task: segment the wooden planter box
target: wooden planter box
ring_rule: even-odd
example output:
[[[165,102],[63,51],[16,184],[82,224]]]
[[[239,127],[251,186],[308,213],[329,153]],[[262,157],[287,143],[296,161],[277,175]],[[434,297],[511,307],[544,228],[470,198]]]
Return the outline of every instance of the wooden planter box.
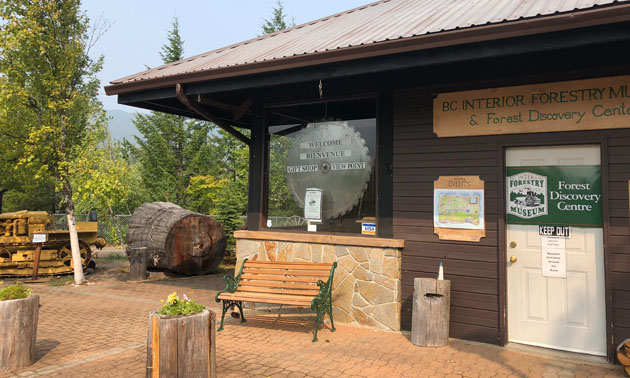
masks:
[[[197,314],[179,317],[166,317],[155,312],[150,312],[149,319],[147,345],[147,377],[212,378],[216,377],[216,350],[215,345],[216,323],[216,314],[211,311],[205,310]]]
[[[32,365],[35,360],[35,353],[37,328],[39,305],[39,296],[34,295],[28,298],[4,301],[0,301],[0,372],[12,371]]]

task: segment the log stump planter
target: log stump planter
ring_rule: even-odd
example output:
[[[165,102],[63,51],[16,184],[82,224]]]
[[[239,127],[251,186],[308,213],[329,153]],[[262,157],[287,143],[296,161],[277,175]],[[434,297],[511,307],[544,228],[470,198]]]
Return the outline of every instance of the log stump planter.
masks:
[[[427,347],[437,347],[448,346],[450,311],[450,294],[451,282],[448,280],[438,280],[431,278],[414,278],[414,284],[411,341],[415,345]]]
[[[35,355],[36,339],[39,305],[39,296],[35,295],[28,298],[0,301],[0,372],[12,371],[32,365],[35,361]]]
[[[147,378],[170,377],[185,378],[203,378],[216,377],[216,348],[215,344],[216,326],[216,316],[214,312],[208,310],[204,310],[198,313],[186,316],[170,317],[151,312],[149,318],[147,345]]]

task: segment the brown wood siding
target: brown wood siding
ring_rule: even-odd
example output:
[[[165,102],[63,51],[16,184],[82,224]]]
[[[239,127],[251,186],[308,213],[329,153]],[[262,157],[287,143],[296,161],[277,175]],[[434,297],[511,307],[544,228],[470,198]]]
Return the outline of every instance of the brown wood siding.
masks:
[[[607,145],[608,175],[608,191],[607,195],[609,214],[607,256],[612,285],[612,304],[613,336],[615,341],[630,337],[630,235],[628,189],[630,177],[630,130],[611,130],[592,132],[549,133],[543,138],[536,134],[437,139],[432,130],[432,96],[429,91],[406,90],[396,92],[394,110],[394,186],[393,191],[394,237],[406,240],[402,261],[402,329],[410,330],[414,277],[436,277],[440,260],[445,264],[446,278],[452,281],[451,317],[450,332],[453,337],[498,344],[501,342],[499,296],[502,291],[499,279],[501,273],[499,239],[499,219],[503,216],[499,181],[503,180],[501,164],[502,145],[528,143],[532,145],[556,142],[560,144],[597,140]],[[486,237],[479,243],[440,241],[433,232],[433,181],[440,175],[478,175],[485,181],[486,199]]]

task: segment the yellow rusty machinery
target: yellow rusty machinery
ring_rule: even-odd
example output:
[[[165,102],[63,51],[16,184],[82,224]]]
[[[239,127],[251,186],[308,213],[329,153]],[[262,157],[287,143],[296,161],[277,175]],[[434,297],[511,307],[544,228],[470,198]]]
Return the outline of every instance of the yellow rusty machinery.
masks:
[[[69,230],[56,230],[53,216],[43,211],[22,211],[0,214],[0,276],[32,276],[36,247],[33,241],[33,234],[45,234],[46,241],[41,246],[38,275],[48,275],[69,273],[73,272],[73,264],[70,243]],[[76,222],[83,268],[94,263],[91,258],[91,246],[95,246],[100,249],[104,247],[106,243],[104,239],[97,236],[98,222]]]

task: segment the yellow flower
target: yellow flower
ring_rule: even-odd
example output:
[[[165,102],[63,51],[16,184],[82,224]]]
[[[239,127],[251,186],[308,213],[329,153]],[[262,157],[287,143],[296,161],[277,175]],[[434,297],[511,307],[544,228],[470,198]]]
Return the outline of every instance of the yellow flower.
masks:
[[[161,298],[160,303],[164,303],[164,300],[162,299]]]
[[[167,301],[169,304],[173,304],[176,299],[178,299],[176,295],[178,294],[175,292],[174,292],[168,296]]]

